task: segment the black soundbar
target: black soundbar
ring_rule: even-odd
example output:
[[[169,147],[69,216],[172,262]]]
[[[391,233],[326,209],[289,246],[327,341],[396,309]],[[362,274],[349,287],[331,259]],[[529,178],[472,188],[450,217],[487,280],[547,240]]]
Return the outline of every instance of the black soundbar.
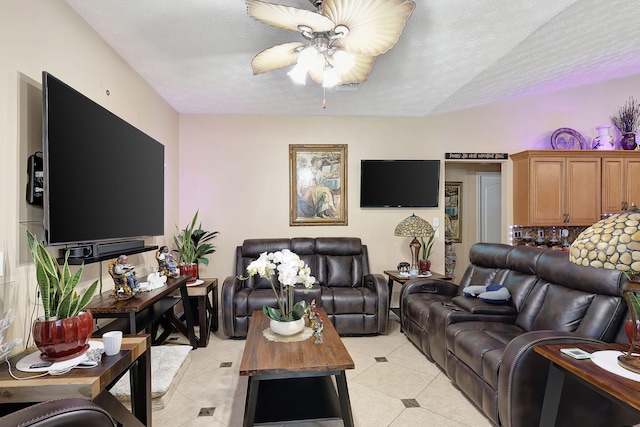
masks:
[[[89,245],[84,245],[68,248],[60,249],[60,256],[64,257],[67,251],[70,259],[95,258],[106,255],[113,255],[137,250],[144,247],[144,240],[134,240],[129,241],[106,243],[97,243]]]
[[[119,242],[109,243],[99,243],[91,245],[92,249],[92,255],[90,256],[96,257],[107,254],[110,254],[127,251],[144,247],[144,240],[134,240],[130,241]]]

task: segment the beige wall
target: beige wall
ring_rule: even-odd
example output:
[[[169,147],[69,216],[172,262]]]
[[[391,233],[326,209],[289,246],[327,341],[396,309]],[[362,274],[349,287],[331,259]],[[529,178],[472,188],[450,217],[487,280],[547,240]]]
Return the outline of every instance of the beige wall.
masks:
[[[317,116],[313,117],[180,115],[180,220],[186,222],[196,209],[200,209],[204,228],[221,232],[215,243],[219,251],[211,256],[211,265],[203,270],[206,276],[222,279],[232,273],[234,248],[247,238],[309,236],[358,236],[368,245],[372,270],[378,272],[395,267],[398,262],[410,259],[409,240],[392,236],[396,224],[413,213],[431,221],[436,217],[443,218],[443,209],[360,209],[359,204],[359,168],[361,159],[444,159],[444,152],[502,152],[513,153],[527,149],[549,149],[549,135],[559,127],[572,127],[590,140],[597,135],[595,126],[606,123],[640,83],[640,75],[629,78],[435,116],[419,118]],[[314,144],[319,143],[348,144],[348,226],[289,227],[288,144]],[[503,181],[503,242],[507,242],[507,228],[511,220],[511,161],[501,162]],[[444,240],[442,234],[435,244],[431,270],[443,272]],[[471,236],[459,251],[463,253],[455,274],[462,274],[466,265],[468,246],[472,243]]]
[[[372,270],[379,272],[409,258],[409,239],[393,237],[394,225],[414,212],[430,221],[443,215],[442,209],[359,209],[359,165],[361,159],[444,159],[444,152],[515,152],[527,149],[548,149],[550,134],[559,127],[572,127],[591,139],[596,135],[595,126],[605,123],[640,85],[639,76],[425,118],[363,117],[330,117],[331,109],[318,111],[317,117],[178,115],[61,0],[24,0],[3,8],[0,20],[0,172],[3,181],[1,197],[8,202],[0,212],[0,248],[5,254],[5,273],[0,279],[0,311],[12,306],[18,316],[18,330],[28,330],[35,286],[31,263],[24,255],[24,223],[38,216],[24,204],[25,162],[29,147],[38,143],[39,133],[37,101],[42,70],[48,71],[165,144],[166,148],[166,194],[165,237],[152,239],[152,244],[170,243],[176,222],[183,226],[199,208],[204,229],[221,231],[215,242],[218,249],[202,275],[222,279],[232,272],[233,249],[245,238],[295,236],[358,236],[369,246]],[[288,144],[313,144],[318,143],[348,144],[348,227],[288,227]],[[508,161],[503,163],[503,215],[506,226],[511,216],[511,167]],[[436,244],[432,262],[434,271],[443,271],[443,240],[441,235]],[[131,257],[144,274],[155,262],[151,254]],[[96,263],[86,268],[86,280],[100,275]]]
[[[0,316],[10,308],[17,319],[9,332],[13,335],[27,338],[35,299],[35,274],[26,245],[26,226],[36,231],[41,230],[42,209],[28,206],[25,201],[26,171],[27,156],[42,147],[41,107],[41,71],[47,71],[164,144],[166,152],[166,181],[165,232],[171,236],[178,216],[178,114],[164,101],[71,9],[61,0],[34,1],[28,0],[7,2],[3,0],[0,16],[0,175],[3,183],[1,197],[3,201],[0,211],[0,251],[4,252],[4,274],[0,279]],[[138,265],[142,274],[156,263],[153,253],[131,256],[131,261]],[[100,275],[99,264],[90,264],[85,268],[83,286]],[[104,271],[104,289],[110,289],[114,284]],[[105,209],[112,209],[113,204],[105,196]],[[156,244],[164,242],[164,237],[148,241]]]

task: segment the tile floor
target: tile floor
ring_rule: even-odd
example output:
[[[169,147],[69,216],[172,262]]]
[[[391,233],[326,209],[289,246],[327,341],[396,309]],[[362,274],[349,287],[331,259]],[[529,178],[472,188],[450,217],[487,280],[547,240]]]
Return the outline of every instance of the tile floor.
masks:
[[[438,427],[484,427],[492,425],[463,395],[437,366],[429,361],[401,332],[397,318],[390,316],[388,334],[370,337],[344,337],[343,341],[355,363],[355,369],[346,372],[355,426],[359,427],[428,425]],[[152,413],[153,426],[228,426],[233,427],[242,425],[247,378],[239,376],[238,368],[242,357],[245,341],[228,339],[220,330],[211,336],[208,347],[191,351],[191,362],[166,407]],[[342,421],[304,424],[310,426],[342,426]],[[185,337],[178,337],[174,342],[187,344]]]

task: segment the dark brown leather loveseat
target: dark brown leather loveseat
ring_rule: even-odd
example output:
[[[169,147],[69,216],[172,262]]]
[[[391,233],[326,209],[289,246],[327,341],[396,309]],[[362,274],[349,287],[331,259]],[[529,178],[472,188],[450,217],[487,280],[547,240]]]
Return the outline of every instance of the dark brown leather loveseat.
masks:
[[[406,283],[400,296],[402,328],[408,338],[429,358],[436,362],[471,401],[496,425],[516,427],[539,425],[549,363],[533,351],[535,345],[552,343],[572,345],[578,342],[627,342],[622,327],[628,311],[620,290],[627,277],[622,272],[579,266],[569,262],[567,253],[520,246],[480,243],[470,249],[470,265],[460,280],[459,286],[443,280],[414,278]],[[640,422],[640,418],[585,387],[567,376],[558,413],[558,426],[611,426],[632,425]],[[510,289],[511,301],[502,305],[488,303],[462,294],[467,286],[498,284]]]
[[[312,289],[296,288],[295,300],[305,299],[308,303],[315,298],[317,306],[323,308],[340,335],[352,335],[379,334],[385,332],[387,326],[389,309],[389,295],[387,282],[381,274],[370,274],[367,248],[359,238],[340,237],[320,238],[260,239],[248,239],[236,248],[234,276],[230,276],[225,279],[221,290],[223,327],[226,335],[232,337],[246,337],[252,313],[266,305],[276,307],[276,299],[268,281],[256,275],[246,280],[239,280],[237,276],[247,276],[246,267],[262,253],[288,249],[297,254],[308,264],[316,281]]]

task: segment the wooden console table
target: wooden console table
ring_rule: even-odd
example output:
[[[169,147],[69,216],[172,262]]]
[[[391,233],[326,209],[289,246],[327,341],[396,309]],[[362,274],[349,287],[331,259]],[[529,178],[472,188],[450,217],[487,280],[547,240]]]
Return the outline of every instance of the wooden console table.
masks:
[[[64,375],[54,376],[49,375],[32,379],[16,380],[11,377],[5,364],[0,371],[0,404],[36,403],[54,399],[75,397],[93,401],[105,409],[116,419],[126,426],[151,426],[152,407],[151,401],[150,335],[123,336],[121,350],[117,355],[111,356],[104,355],[100,364],[96,368],[74,369]],[[130,413],[108,390],[128,371],[130,372],[132,404],[132,410]],[[38,350],[33,347],[9,360],[13,366],[26,355]],[[23,378],[32,376],[36,374],[11,369],[15,376]]]
[[[584,344],[562,344],[540,345],[534,347],[534,351],[550,361],[550,365],[544,398],[540,422],[539,426],[555,426],[564,380],[566,374],[572,375],[585,385],[611,400],[640,414],[640,396],[638,392],[639,383],[635,381],[617,375],[599,367],[589,359],[578,360],[560,352],[560,348],[570,348],[577,347],[589,353],[605,350],[612,350],[627,351],[629,346],[621,344]]]
[[[166,286],[147,292],[139,292],[133,297],[127,300],[116,300],[113,296],[111,291],[107,291],[95,296],[86,308],[91,310],[94,318],[111,318],[116,319],[113,325],[107,325],[105,331],[116,329],[122,330],[132,335],[144,330],[149,333],[153,324],[163,318],[167,318],[166,329],[172,329],[167,326],[169,322],[188,338],[190,343],[194,349],[198,347],[198,340],[195,335],[191,305],[186,284],[190,276],[180,276],[176,278],[168,278]],[[173,308],[180,300],[169,296],[179,289],[183,304],[186,326],[173,314]],[[157,340],[153,337],[154,344],[159,344],[170,331],[166,331],[162,338]],[[118,319],[124,319],[124,324],[116,323]]]

